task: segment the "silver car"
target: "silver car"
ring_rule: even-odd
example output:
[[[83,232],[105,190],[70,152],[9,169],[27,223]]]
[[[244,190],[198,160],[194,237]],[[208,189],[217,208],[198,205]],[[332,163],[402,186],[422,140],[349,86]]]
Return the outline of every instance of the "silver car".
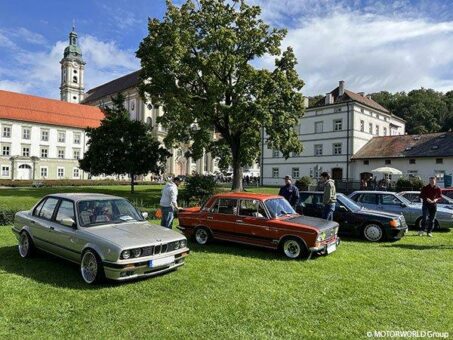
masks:
[[[184,259],[189,253],[186,237],[175,231],[150,224],[145,219],[148,214],[139,212],[130,202],[122,198],[108,195],[81,193],[50,194],[42,199],[31,210],[17,212],[12,230],[16,235],[19,243],[19,255],[24,258],[31,256],[36,248],[79,264],[82,278],[88,284],[98,282],[105,278],[115,280],[124,280],[155,275],[170,271],[184,265]]]
[[[397,193],[402,196],[408,200],[412,203],[421,203],[420,195],[420,191],[405,191]],[[448,209],[453,210],[453,199],[445,195],[442,195],[442,197],[437,203],[437,207],[447,208]]]
[[[380,191],[356,191],[348,196],[359,204],[369,209],[380,210],[393,213],[403,214],[408,225],[419,228],[422,218],[422,203],[412,203],[402,196],[394,192]],[[435,229],[442,228],[453,228],[453,210],[439,207],[438,206],[435,223]]]

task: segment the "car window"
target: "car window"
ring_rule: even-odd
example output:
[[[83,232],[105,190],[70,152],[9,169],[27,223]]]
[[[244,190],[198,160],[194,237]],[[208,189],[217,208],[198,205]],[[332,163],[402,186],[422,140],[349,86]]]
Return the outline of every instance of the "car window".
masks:
[[[365,194],[361,194],[358,200],[360,203],[369,204],[376,204],[376,195],[372,193],[363,193]]]
[[[70,218],[74,220],[75,222],[74,207],[74,203],[71,201],[66,200],[62,200],[62,201],[58,209],[56,217],[56,222],[61,223],[62,223],[62,220],[66,218]]]
[[[385,195],[380,195],[381,199],[381,204],[384,205],[400,205],[401,203],[401,201],[396,197],[392,195],[388,194],[383,194]]]
[[[47,199],[43,199],[36,207],[33,212],[34,217],[35,216],[39,216],[39,214],[43,206]]]
[[[264,209],[260,201],[256,200],[241,200],[239,206],[239,215],[244,216],[258,217],[262,218],[266,216],[265,210]]]
[[[407,193],[409,194],[405,194],[403,197],[407,199],[411,202],[418,203],[420,203],[420,199],[419,194],[413,193]]]
[[[304,203],[306,205],[320,204],[322,197],[321,195],[311,194],[303,194],[301,195],[300,196],[300,203]]]
[[[212,208],[211,212],[223,214],[234,215],[237,213],[237,200],[235,199],[218,199],[217,203]]]
[[[49,219],[50,221],[51,217],[52,219],[53,213],[58,202],[58,199],[56,198],[51,197],[47,199],[39,213],[38,216],[42,218]]]

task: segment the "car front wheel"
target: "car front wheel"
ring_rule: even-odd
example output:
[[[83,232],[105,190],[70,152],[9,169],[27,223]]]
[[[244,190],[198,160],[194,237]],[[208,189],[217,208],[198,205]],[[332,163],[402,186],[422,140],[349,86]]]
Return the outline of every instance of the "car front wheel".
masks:
[[[282,250],[285,256],[291,259],[295,259],[306,256],[307,251],[305,245],[299,240],[295,238],[289,238],[285,240],[284,241],[282,245]]]
[[[377,224],[369,224],[364,227],[363,232],[364,237],[369,241],[373,242],[377,242],[381,240],[383,237],[383,231],[381,226]]]
[[[203,227],[200,227],[196,229],[194,237],[196,242],[201,245],[204,245],[208,243],[210,239],[210,233],[207,229]]]
[[[22,231],[20,234],[18,247],[19,253],[22,258],[26,258],[31,257],[34,251],[34,245],[32,240],[28,233],[26,231]]]
[[[103,268],[102,263],[97,253],[90,249],[83,253],[80,265],[81,274],[83,279],[86,283],[91,284],[97,283],[102,281],[104,277],[104,272]]]

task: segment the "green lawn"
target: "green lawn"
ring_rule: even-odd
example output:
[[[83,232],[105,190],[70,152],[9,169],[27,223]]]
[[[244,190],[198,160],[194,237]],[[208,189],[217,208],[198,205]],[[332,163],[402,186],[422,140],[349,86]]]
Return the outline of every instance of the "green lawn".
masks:
[[[0,338],[59,338],[63,337],[80,338],[218,338],[364,338],[369,330],[421,330],[453,333],[453,232],[437,232],[432,239],[418,236],[412,231],[399,242],[372,244],[356,240],[344,240],[335,254],[308,261],[288,261],[275,252],[225,243],[216,243],[203,247],[190,243],[191,253],[184,266],[175,272],[153,278],[122,284],[109,283],[94,287],[85,286],[80,277],[77,266],[45,254],[38,254],[35,258],[24,260],[19,257],[16,247],[16,240],[8,227],[0,227]],[[159,197],[159,188],[140,187],[136,195],[151,202]],[[32,204],[36,201],[35,193],[25,189],[13,189],[21,198]],[[128,188],[104,187],[91,190],[128,196]],[[0,201],[7,197],[16,200],[14,191],[6,192],[1,189]]]

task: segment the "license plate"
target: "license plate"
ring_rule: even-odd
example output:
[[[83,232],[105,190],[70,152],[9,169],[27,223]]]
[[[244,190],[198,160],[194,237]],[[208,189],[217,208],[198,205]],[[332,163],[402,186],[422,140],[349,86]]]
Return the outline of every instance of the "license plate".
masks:
[[[149,266],[150,268],[162,266],[170,264],[175,262],[175,256],[168,256],[170,257],[166,257],[149,261]]]
[[[330,244],[327,247],[327,254],[329,254],[335,251],[336,251],[336,244],[334,243]]]

